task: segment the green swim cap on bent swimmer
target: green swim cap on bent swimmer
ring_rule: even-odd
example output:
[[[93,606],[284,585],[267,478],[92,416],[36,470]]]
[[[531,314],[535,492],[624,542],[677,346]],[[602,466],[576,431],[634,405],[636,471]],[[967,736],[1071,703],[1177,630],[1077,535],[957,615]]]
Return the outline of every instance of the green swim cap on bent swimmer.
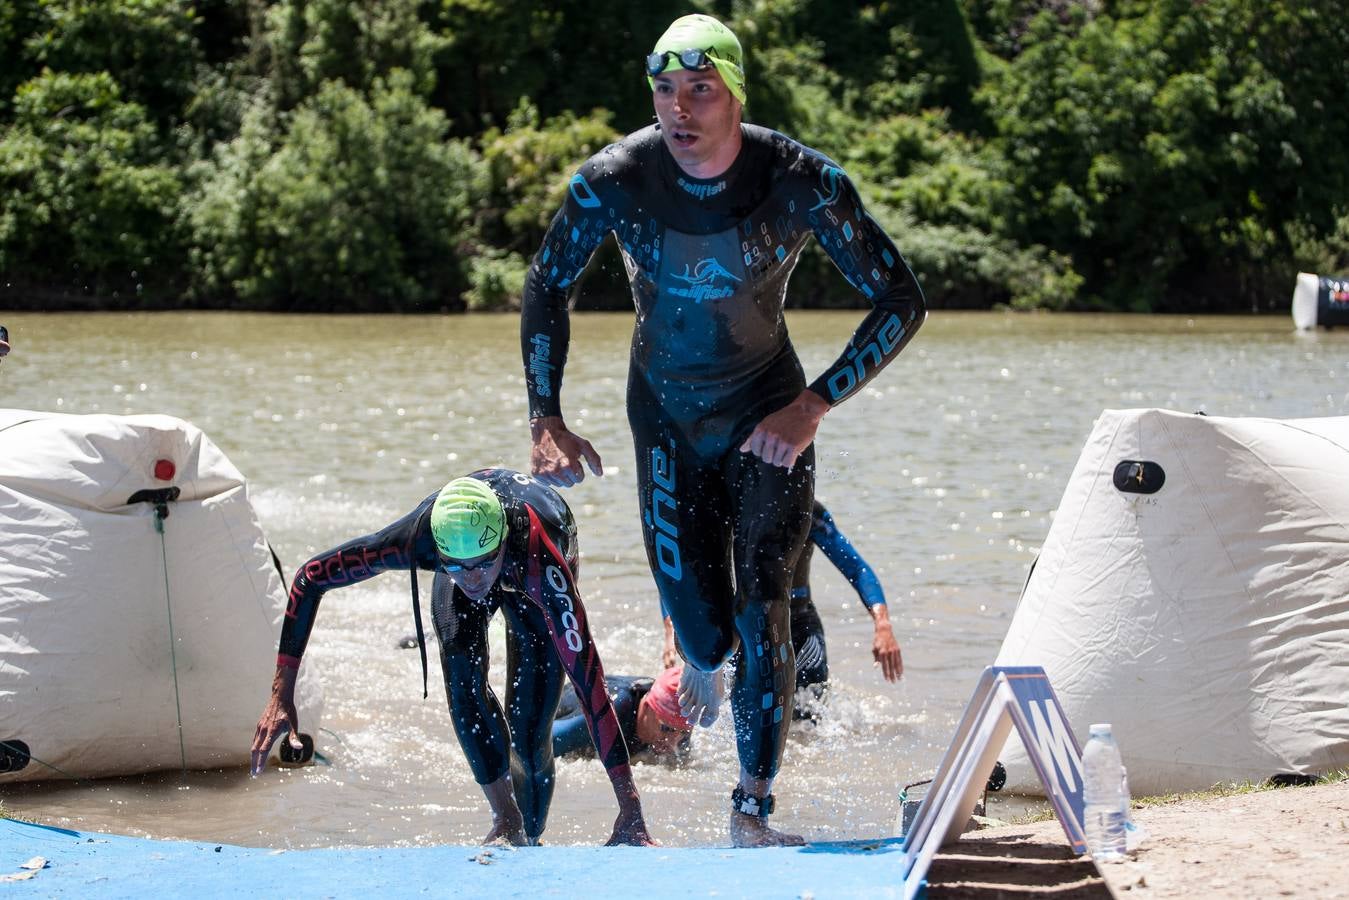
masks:
[[[486,483],[471,477],[461,477],[450,482],[441,489],[434,503],[431,514],[431,528],[434,540],[441,554],[452,559],[463,560],[472,559],[494,551],[499,547],[506,534],[505,516],[499,497]]]
[[[729,28],[716,19],[706,15],[694,14],[676,19],[658,40],[647,60],[648,81],[654,89],[654,75],[682,67],[696,70],[697,66],[691,60],[681,60],[683,51],[704,51],[731,92],[742,104],[746,103],[745,77],[743,66],[743,53],[739,40]]]

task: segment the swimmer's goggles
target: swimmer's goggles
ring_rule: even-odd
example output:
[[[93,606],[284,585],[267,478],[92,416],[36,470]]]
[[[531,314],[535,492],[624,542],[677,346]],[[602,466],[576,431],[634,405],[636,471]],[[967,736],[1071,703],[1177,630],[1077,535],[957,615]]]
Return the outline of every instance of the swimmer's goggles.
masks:
[[[654,52],[646,56],[646,73],[653,78],[666,70],[668,57],[674,56],[684,70],[695,71],[705,71],[715,66],[715,58],[710,55],[713,48],[702,49],[694,48],[690,48],[679,51],[669,50]]]
[[[468,560],[455,560],[441,556],[441,568],[448,573],[455,573],[466,572],[489,567],[494,564],[501,550],[500,548],[487,554]]]

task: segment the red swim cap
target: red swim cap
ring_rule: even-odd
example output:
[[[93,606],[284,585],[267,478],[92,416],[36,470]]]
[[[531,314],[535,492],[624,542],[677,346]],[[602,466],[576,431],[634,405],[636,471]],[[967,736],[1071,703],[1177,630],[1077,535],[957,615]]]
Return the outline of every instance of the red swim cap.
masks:
[[[692,727],[682,715],[677,695],[683,669],[682,665],[666,669],[658,676],[645,699],[658,720],[667,726],[683,732],[692,732]]]

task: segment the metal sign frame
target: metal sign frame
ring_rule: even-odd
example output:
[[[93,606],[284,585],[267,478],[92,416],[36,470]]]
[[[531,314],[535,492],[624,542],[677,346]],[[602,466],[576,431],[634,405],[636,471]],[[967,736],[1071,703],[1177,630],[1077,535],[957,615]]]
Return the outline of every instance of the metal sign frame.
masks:
[[[1015,727],[1075,854],[1084,853],[1081,749],[1043,669],[1037,666],[985,667],[929,789],[905,835],[903,869],[904,899],[910,900],[920,893],[929,866],[939,847],[960,837],[1011,730]]]

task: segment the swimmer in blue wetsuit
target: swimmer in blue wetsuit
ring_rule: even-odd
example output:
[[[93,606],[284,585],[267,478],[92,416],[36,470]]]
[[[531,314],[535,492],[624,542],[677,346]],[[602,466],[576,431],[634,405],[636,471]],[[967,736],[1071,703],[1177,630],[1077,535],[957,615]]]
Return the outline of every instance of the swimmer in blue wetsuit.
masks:
[[[902,655],[889,618],[886,598],[876,573],[838,528],[830,512],[817,499],[813,505],[809,541],[799,556],[793,575],[790,607],[791,637],[795,654],[797,695],[794,710],[795,719],[814,718],[824,697],[829,677],[828,658],[823,626],[811,595],[810,568],[814,548],[818,547],[852,585],[873,621],[874,631],[872,645],[873,658],[886,681],[897,682],[903,673]],[[677,655],[671,622],[667,616],[665,643],[662,658],[666,665],[676,665]]]
[[[651,845],[617,717],[605,691],[603,670],[576,586],[578,549],[575,523],[568,506],[556,492],[525,475],[505,469],[484,469],[453,481],[381,531],[352,540],[312,558],[299,568],[290,590],[271,696],[258,724],[252,748],[252,772],[262,772],[273,744],[286,733],[300,734],[294,694],[297,673],[322,597],[331,589],[358,583],[386,571],[434,570],[432,609],[452,721],[465,756],[492,809],[493,825],[484,843],[537,844],[547,820],[554,784],[551,727],[565,677],[571,680],[592,740],[618,799],[619,811],[609,843]],[[499,608],[507,620],[507,664],[505,713],[488,682],[488,624]],[[421,622],[414,574],[411,581],[419,643]]]
[[[855,394],[900,353],[924,320],[925,308],[917,282],[892,242],[865,210],[847,175],[827,157],[776,132],[741,122],[746,93],[740,43],[720,21],[699,14],[674,21],[645,61],[657,122],[600,151],[573,176],[564,205],[553,220],[527,276],[522,305],[522,350],[529,398],[533,473],[547,484],[567,487],[604,470],[591,443],[567,429],[559,399],[569,340],[568,292],[605,236],[613,232],[625,259],[636,310],[626,408],[635,443],[640,507],[649,564],[687,663],[679,693],[686,714],[705,726],[716,718],[723,665],[739,648],[748,664],[737,666],[731,692],[741,776],[731,796],[730,837],[735,846],[801,844],[802,838],[770,828],[766,819],[775,806],[771,790],[785,745],[795,681],[789,606],[790,577],[809,531],[814,471],[812,440],[827,410]],[[788,277],[812,236],[872,307],[838,358],[808,385],[788,335],[783,311]]]

